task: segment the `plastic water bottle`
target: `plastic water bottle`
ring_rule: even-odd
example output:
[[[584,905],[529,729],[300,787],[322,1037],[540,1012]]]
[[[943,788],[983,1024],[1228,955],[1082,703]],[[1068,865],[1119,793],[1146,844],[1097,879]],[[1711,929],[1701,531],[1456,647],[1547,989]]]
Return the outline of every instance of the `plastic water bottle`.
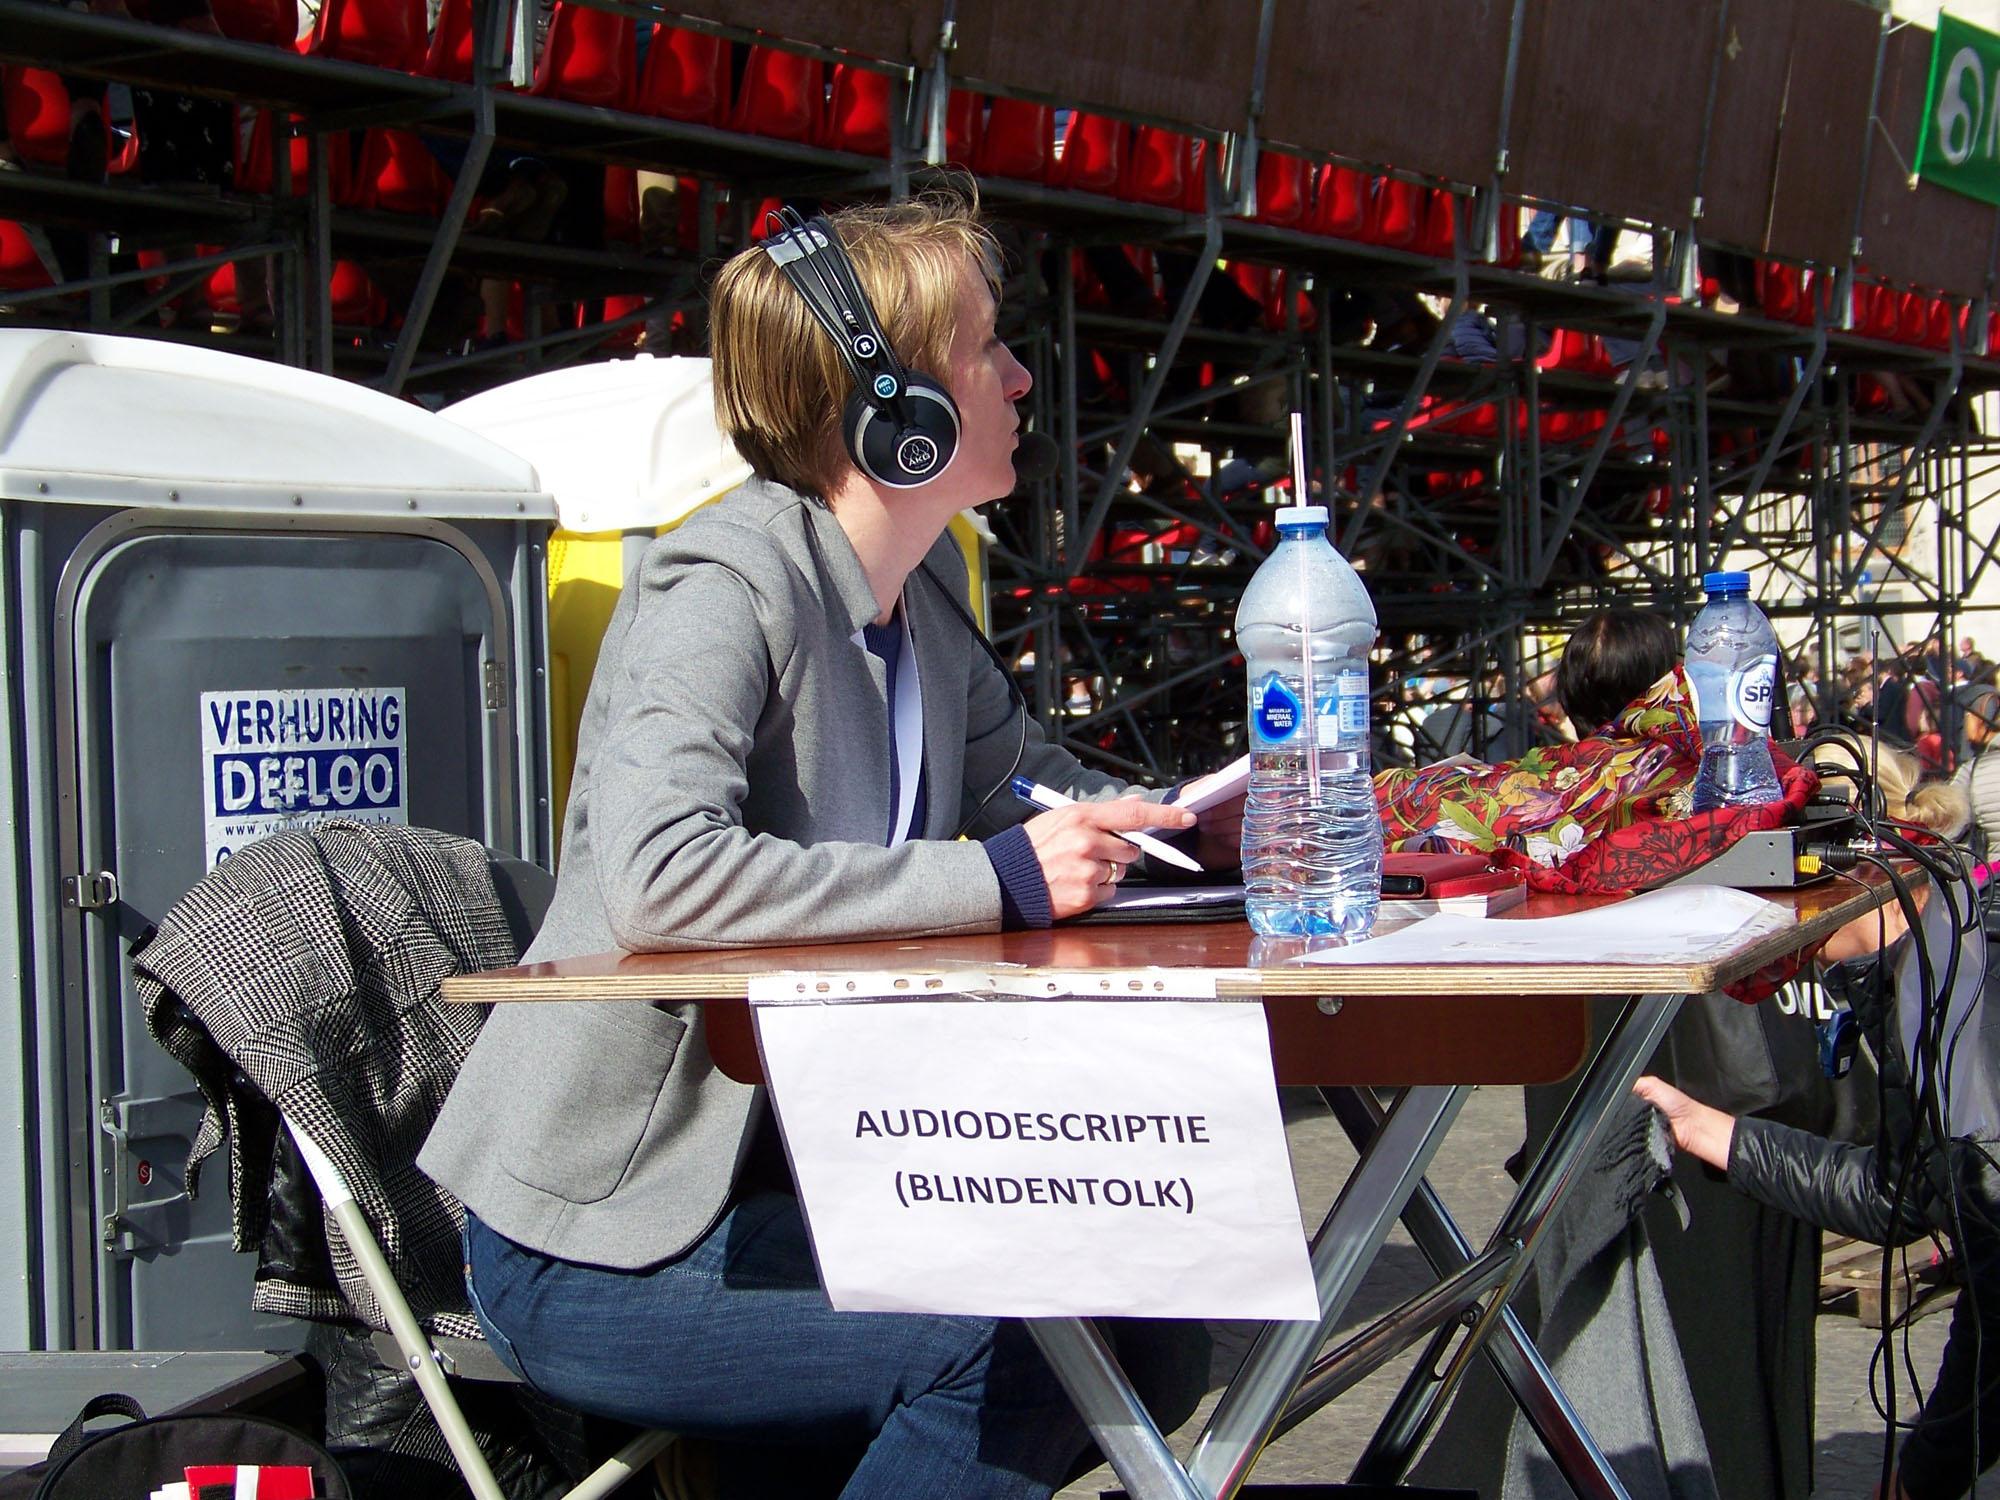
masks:
[[[1237,612],[1236,638],[1247,664],[1251,771],[1241,836],[1247,911],[1252,929],[1266,937],[1363,937],[1371,929],[1379,903],[1383,840],[1371,783],[1368,664],[1377,629],[1375,610],[1358,576],[1326,538],[1327,508],[1309,505],[1282,508],[1275,515],[1281,541],[1246,588]]]
[[[1774,801],[1782,794],[1770,753],[1769,735],[1775,695],[1778,643],[1769,621],[1748,596],[1748,573],[1716,572],[1702,578],[1708,601],[1689,629],[1684,663],[1694,693],[1704,748],[1693,792],[1694,810]]]

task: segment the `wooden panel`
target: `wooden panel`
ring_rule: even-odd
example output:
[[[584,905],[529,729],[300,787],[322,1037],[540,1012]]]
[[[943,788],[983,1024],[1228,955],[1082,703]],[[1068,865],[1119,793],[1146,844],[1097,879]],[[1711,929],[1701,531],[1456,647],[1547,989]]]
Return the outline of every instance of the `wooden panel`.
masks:
[[[1268,67],[1263,136],[1275,142],[1479,185],[1490,177],[1495,158],[1512,0],[1279,0]]]
[[[1581,996],[1501,996],[1369,996],[1346,1001],[1336,1016],[1322,1015],[1312,998],[1296,997],[1264,1000],[1276,1082],[1281,1085],[1533,1084],[1554,1082],[1572,1074],[1585,1060],[1591,1039],[1591,999]],[[748,1004],[727,1002],[708,1006],[706,1032],[711,1055],[725,1075],[748,1084],[764,1081]]]
[[[1857,181],[1882,15],[1858,0],[1801,0],[1796,21],[1769,216],[1768,249],[1775,255],[1835,262],[1844,260],[1851,239]]]
[[[1685,220],[1695,194],[1701,127],[1722,0],[1595,0],[1581,6],[1561,0],[1529,0],[1510,130],[1510,189],[1611,214],[1670,223]]]
[[[1732,5],[1720,53],[1715,112],[1702,187],[1705,212],[1698,232],[1704,241],[1755,251],[1765,251],[1788,75],[1796,47],[1802,0],[1759,0],[1754,6]]]
[[[1878,134],[1873,142],[1863,212],[1861,259],[1872,271],[1898,281],[1975,297],[1984,291],[1996,210],[1989,205],[1925,182],[1910,190],[1906,171],[1914,163],[1933,40],[1933,33],[1910,25],[1889,36],[1877,112],[1888,135]]]
[[[926,63],[931,59],[942,25],[944,0],[692,0],[674,7],[678,13],[728,26],[767,31],[791,40],[855,52],[864,56],[898,63]]]
[[[1209,0],[1067,0],[1030,9],[1008,0],[961,0],[956,13],[958,43],[950,64],[955,75],[1004,90],[1039,95],[1067,105],[1126,112],[1154,119],[1222,130],[1241,130],[1246,120],[1254,69],[1257,12],[1254,6],[1217,7]]]

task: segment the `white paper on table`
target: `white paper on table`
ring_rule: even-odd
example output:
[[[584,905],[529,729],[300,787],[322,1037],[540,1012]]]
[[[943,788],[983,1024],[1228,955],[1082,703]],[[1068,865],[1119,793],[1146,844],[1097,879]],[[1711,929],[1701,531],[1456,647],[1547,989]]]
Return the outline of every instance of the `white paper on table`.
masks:
[[[1247,790],[1250,771],[1250,762],[1247,754],[1217,770],[1183,784],[1173,805],[1198,813]]]
[[[1354,945],[1311,952],[1300,961],[1313,964],[1470,963],[1556,963],[1631,964],[1699,962],[1728,956],[1750,940],[1791,926],[1797,921],[1789,909],[1735,888],[1706,885],[1678,885],[1601,907],[1552,917],[1499,921],[1478,917],[1436,915]]]
[[[836,1309],[1001,1316],[1151,1316],[1316,1320],[1318,1307],[1277,1100],[1263,1009],[1252,1001],[958,999],[755,1006],[764,1064],[825,1286]]]

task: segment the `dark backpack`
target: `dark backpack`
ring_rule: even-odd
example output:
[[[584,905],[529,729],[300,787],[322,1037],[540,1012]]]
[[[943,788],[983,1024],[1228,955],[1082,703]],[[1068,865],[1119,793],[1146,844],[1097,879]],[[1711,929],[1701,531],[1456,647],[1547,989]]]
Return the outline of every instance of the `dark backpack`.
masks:
[[[222,1464],[311,1467],[315,1480],[314,1495],[325,1500],[353,1500],[352,1493],[332,1456],[318,1442],[265,1419],[235,1414],[204,1414],[148,1418],[137,1401],[126,1395],[111,1393],[92,1398],[52,1445],[48,1460],[0,1480],[0,1500],[146,1500],[159,1486],[181,1479],[189,1466]],[[94,1417],[118,1414],[132,1419],[127,1425],[86,1433],[84,1425]]]

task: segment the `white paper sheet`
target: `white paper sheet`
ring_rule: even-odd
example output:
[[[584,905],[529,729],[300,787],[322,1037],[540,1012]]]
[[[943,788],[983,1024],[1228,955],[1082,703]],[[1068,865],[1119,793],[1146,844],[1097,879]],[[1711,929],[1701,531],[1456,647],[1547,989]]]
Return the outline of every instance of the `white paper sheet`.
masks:
[[[1249,756],[1245,755],[1215,771],[1194,779],[1185,784],[1174,804],[1198,813],[1247,790],[1250,770]]]
[[[915,1311],[990,1316],[1139,1315],[1180,1317],[1314,1319],[1318,1314],[1260,1005],[1238,1002],[963,999],[757,1006],[763,1059],[828,1295],[839,1310]]]
[[[1544,918],[1504,920],[1446,915],[1433,916],[1351,946],[1309,953],[1300,961],[1317,964],[1560,963],[1627,964],[1700,962],[1727,956],[1752,939],[1794,924],[1796,919],[1788,909],[1746,892],[1722,886],[1678,885],[1591,910]]]

